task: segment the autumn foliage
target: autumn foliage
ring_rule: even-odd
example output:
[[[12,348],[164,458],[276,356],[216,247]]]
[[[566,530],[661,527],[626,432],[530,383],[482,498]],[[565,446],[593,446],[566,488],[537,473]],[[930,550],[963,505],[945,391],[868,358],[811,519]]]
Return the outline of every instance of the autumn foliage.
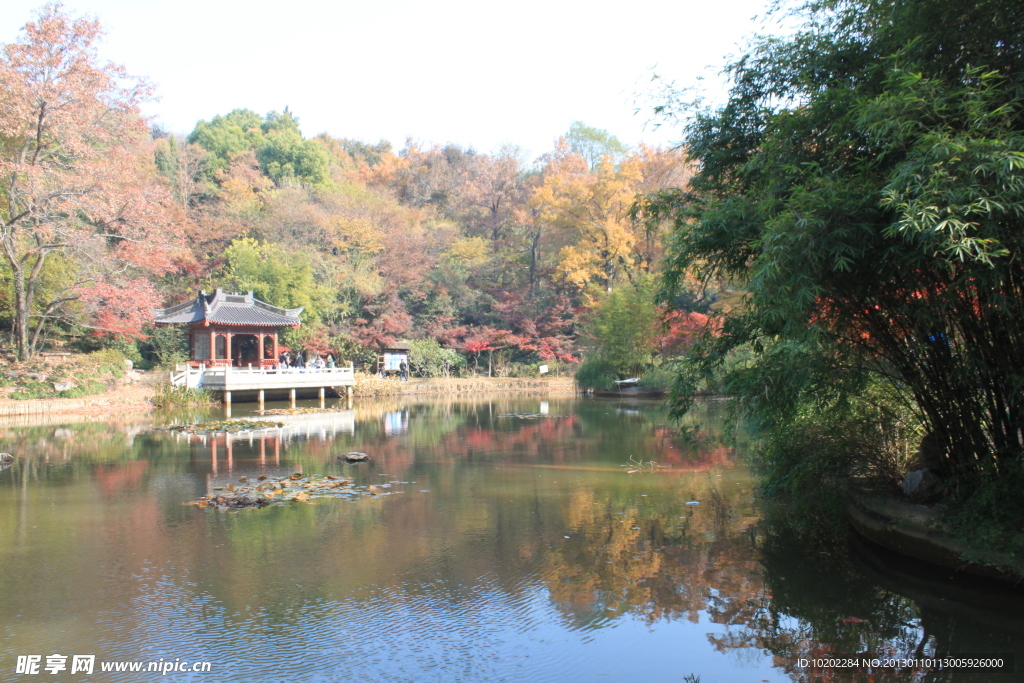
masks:
[[[249,291],[277,306],[304,307],[303,330],[288,332],[287,344],[318,352],[334,349],[370,363],[382,349],[399,340],[433,339],[493,373],[524,372],[540,363],[574,364],[587,349],[580,322],[604,295],[658,270],[664,248],[663,233],[629,214],[636,194],[685,183],[690,169],[682,152],[642,147],[630,150],[608,133],[576,122],[550,153],[534,161],[512,146],[487,154],[453,145],[431,146],[410,139],[402,149],[329,136],[305,137],[296,114],[288,110],[263,114],[240,108],[197,123],[189,134],[168,134],[139,115],[139,104],[150,95],[147,85],[119,67],[100,63],[95,47],[102,32],[97,21],[69,17],[59,5],[46,6],[16,42],[5,46],[0,71],[0,132],[5,142],[0,148],[0,238],[13,296],[4,300],[20,355],[34,354],[46,329],[103,338],[145,339],[149,308],[178,303],[201,288]],[[672,341],[657,352],[672,354],[686,345]]]
[[[97,21],[68,18],[57,4],[43,7],[37,20],[27,24],[19,41],[4,46],[0,66],[0,210],[0,244],[14,295],[10,311],[13,340],[22,359],[33,354],[45,324],[70,312],[69,305],[88,291],[112,292],[125,272],[158,275],[168,271],[182,217],[173,210],[170,194],[153,173],[152,153],[145,120],[139,115],[138,104],[147,94],[145,83],[130,78],[121,67],[100,64],[95,50],[100,31]]]

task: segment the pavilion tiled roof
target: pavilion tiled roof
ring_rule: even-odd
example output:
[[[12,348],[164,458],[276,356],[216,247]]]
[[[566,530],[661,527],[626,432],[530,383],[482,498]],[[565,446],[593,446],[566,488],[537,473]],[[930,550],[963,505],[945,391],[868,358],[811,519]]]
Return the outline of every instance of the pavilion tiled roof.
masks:
[[[156,324],[182,324],[197,323],[278,327],[279,326],[299,326],[299,315],[305,308],[286,309],[271,305],[254,298],[253,292],[228,294],[221,289],[209,294],[204,291],[194,298],[183,303],[163,309],[153,310]]]

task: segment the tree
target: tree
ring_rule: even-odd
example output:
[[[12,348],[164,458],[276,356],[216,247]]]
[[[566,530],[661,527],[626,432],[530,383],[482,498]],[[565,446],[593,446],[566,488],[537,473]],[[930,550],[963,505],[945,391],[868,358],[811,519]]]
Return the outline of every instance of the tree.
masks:
[[[628,150],[627,146],[606,130],[586,126],[582,121],[574,121],[565,136],[569,149],[583,158],[591,169],[595,169],[602,160],[607,157],[614,161]]]
[[[163,186],[155,182],[146,121],[139,115],[138,105],[147,92],[145,84],[129,77],[120,66],[99,64],[95,46],[101,30],[97,21],[69,18],[58,5],[45,5],[36,21],[26,24],[18,42],[5,45],[0,63],[0,246],[12,274],[14,337],[20,359],[32,357],[45,323],[67,303],[80,297],[77,287],[104,280],[109,273],[134,268],[160,272],[170,268],[169,248],[177,229],[171,198]],[[59,254],[76,267],[64,287],[48,301],[39,302],[41,279],[50,257]]]
[[[1009,0],[882,0],[828,0],[803,7],[803,29],[784,39],[763,39],[730,68],[733,82],[728,101],[720,109],[697,112],[686,128],[687,150],[700,166],[688,189],[651,195],[640,206],[654,220],[673,219],[674,233],[664,291],[670,297],[692,268],[706,279],[721,277],[747,284],[747,305],[724,322],[721,336],[698,343],[680,383],[686,392],[723,366],[731,351],[747,346],[758,353],[756,362],[730,373],[729,384],[762,421],[784,426],[806,404],[841,406],[872,377],[883,378],[905,397],[941,445],[942,469],[962,481],[971,473],[999,478],[1020,463],[1024,430],[1024,268],[1024,14]]]
[[[209,153],[209,167],[211,171],[227,168],[233,156],[246,151],[259,149],[263,142],[262,118],[249,109],[237,109],[224,116],[217,115],[210,121],[199,121],[188,138],[188,143],[198,145]]]
[[[166,139],[155,139],[155,162],[158,172],[168,180],[174,194],[185,210],[193,205],[195,196],[201,194],[201,186],[199,181],[205,170],[207,153],[200,146],[190,143],[180,146],[175,136],[171,135]]]
[[[496,329],[490,326],[484,325],[482,326],[466,326],[447,331],[445,338],[449,343],[459,343],[464,352],[472,355],[474,362],[474,372],[478,370],[480,355],[483,351],[488,351],[488,377],[492,376],[493,368],[493,351],[522,345],[524,340],[508,330]]]
[[[422,377],[438,377],[445,376],[445,362],[450,369],[462,366],[465,362],[465,358],[453,350],[444,348],[434,339],[423,339],[410,342],[409,357],[409,363],[413,373]]]
[[[517,149],[506,147],[496,156],[480,155],[474,156],[462,173],[460,199],[469,215],[465,217],[470,225],[469,229],[471,233],[481,232],[491,239],[493,249],[497,251],[501,237],[511,224],[521,220],[519,213],[525,203],[525,187]]]
[[[333,303],[333,291],[316,280],[313,266],[316,260],[299,250],[286,251],[278,245],[262,244],[252,238],[242,238],[232,242],[224,254],[228,262],[228,275],[238,291],[253,291],[256,297],[274,305],[289,308],[303,307],[306,323],[319,322],[329,313]]]
[[[329,165],[330,157],[326,149],[316,141],[303,139],[298,126],[298,121],[287,108],[282,115],[271,111],[262,127],[265,137],[263,143],[257,152],[257,156],[265,173],[279,185],[294,182],[315,186],[324,186],[330,183]]]
[[[584,325],[585,333],[595,348],[595,354],[621,378],[642,376],[647,367],[651,364],[659,347],[659,332],[660,314],[654,302],[654,282],[646,277],[639,280],[636,285],[621,288],[603,295],[597,305],[590,313]]]
[[[559,257],[558,271],[562,278],[582,291],[593,283],[610,292],[618,282],[628,279],[637,264],[634,252],[637,241],[637,227],[629,214],[642,176],[634,158],[616,168],[608,157],[604,158],[592,174],[582,156],[570,150],[563,139],[546,161],[543,183],[534,192],[530,202],[540,210],[542,219],[561,233],[563,242]]]
[[[262,171],[278,185],[293,183],[320,186],[330,185],[329,163],[330,156],[326,149],[316,141],[303,139],[296,117],[286,108],[283,113],[270,112],[264,119],[249,109],[237,109],[224,116],[215,116],[210,122],[199,121],[188,139],[189,143],[197,145],[209,153],[207,166],[212,180],[214,173],[228,168],[233,158],[246,152],[254,152],[259,160]]]

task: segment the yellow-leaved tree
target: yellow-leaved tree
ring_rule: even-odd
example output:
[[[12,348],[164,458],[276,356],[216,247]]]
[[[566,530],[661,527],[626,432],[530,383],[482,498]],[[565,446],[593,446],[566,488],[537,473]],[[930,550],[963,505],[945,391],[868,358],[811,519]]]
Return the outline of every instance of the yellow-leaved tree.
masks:
[[[641,263],[636,250],[642,228],[630,217],[629,212],[643,179],[641,159],[636,154],[627,155],[617,167],[610,155],[602,158],[592,172],[582,155],[571,151],[564,139],[558,142],[554,151],[545,158],[544,179],[531,198],[531,205],[539,210],[541,219],[551,226],[559,252],[557,270],[559,276],[583,291],[599,288],[610,292],[617,282],[628,279]]]

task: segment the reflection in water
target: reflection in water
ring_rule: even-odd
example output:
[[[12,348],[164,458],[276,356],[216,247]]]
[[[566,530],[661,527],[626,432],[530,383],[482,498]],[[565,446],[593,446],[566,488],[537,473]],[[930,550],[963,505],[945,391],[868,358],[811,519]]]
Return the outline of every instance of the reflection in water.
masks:
[[[18,461],[0,476],[0,571],[17,585],[0,605],[0,671],[12,670],[17,654],[80,653],[108,660],[211,660],[217,681],[366,680],[409,681],[680,680],[692,672],[704,681],[1001,681],[997,673],[823,670],[799,665],[799,658],[832,653],[1020,652],[1023,631],[1017,609],[992,610],[1008,593],[978,602],[976,588],[885,573],[842,539],[816,547],[760,520],[752,482],[733,443],[723,440],[716,404],[708,404],[694,443],[681,443],[661,407],[648,404],[507,397],[418,402],[396,399],[357,402],[351,412],[295,416],[285,428],[252,434],[189,436],[151,430],[147,420],[4,428],[4,449],[18,454]],[[339,475],[395,493],[387,497],[220,513],[181,506],[218,485],[293,472]],[[158,674],[106,674],[84,680],[149,681]],[[347,464],[334,456],[353,450],[371,454],[367,464]],[[630,459],[666,466],[627,475]]]
[[[384,415],[385,434],[389,436],[405,433],[408,429],[408,410],[400,410],[398,411],[389,412]]]

